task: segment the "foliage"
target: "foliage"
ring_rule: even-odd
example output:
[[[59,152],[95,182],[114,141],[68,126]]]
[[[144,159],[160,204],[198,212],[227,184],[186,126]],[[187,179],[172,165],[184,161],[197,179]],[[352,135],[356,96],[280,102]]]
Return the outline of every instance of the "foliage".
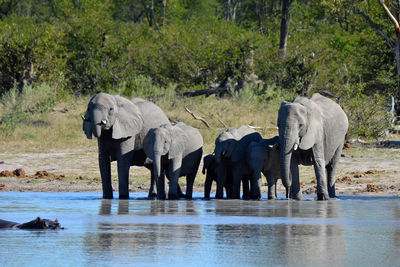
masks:
[[[27,89],[38,90],[42,84],[51,84],[59,99],[69,94],[92,94],[98,91],[121,94],[127,96],[170,95],[176,92],[208,88],[225,84],[229,80],[244,82],[243,92],[233,94],[232,101],[258,102],[287,99],[299,94],[308,96],[323,89],[347,97],[346,108],[353,114],[365,115],[356,111],[368,96],[384,99],[385,95],[397,93],[397,79],[393,49],[382,36],[382,32],[393,40],[395,35],[393,27],[377,1],[364,1],[344,0],[332,1],[302,0],[294,1],[291,7],[291,25],[286,57],[282,59],[277,56],[278,52],[280,23],[280,1],[270,0],[105,0],[62,0],[56,1],[30,0],[10,1],[0,1],[0,95],[13,91],[22,97]],[[18,108],[2,119],[2,127],[12,128],[30,112]],[[355,118],[355,134],[372,136],[379,135],[380,130],[361,129],[365,123],[357,123],[363,118]],[[255,76],[262,82],[257,84],[244,84],[249,76]],[[372,26],[371,21],[381,29],[380,33]],[[380,116],[366,112],[366,116]]]
[[[356,137],[360,136],[368,138],[376,138],[383,137],[390,126],[389,113],[389,97],[376,94],[372,96],[367,95],[363,93],[363,85],[358,85],[357,87],[347,88],[346,93],[344,96],[341,104],[347,114],[349,121],[348,137]]]

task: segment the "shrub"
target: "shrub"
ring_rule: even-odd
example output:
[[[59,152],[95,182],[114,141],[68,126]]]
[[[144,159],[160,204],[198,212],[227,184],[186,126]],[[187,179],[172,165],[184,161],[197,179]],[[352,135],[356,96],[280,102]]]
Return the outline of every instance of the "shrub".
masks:
[[[341,104],[347,115],[349,120],[349,124],[348,137],[354,136],[354,137],[377,138],[384,136],[386,131],[390,126],[389,118],[390,114],[388,113],[390,101],[388,97],[376,94],[371,96],[363,93],[364,88],[361,84],[357,86],[350,87],[342,91],[346,94],[342,99]]]

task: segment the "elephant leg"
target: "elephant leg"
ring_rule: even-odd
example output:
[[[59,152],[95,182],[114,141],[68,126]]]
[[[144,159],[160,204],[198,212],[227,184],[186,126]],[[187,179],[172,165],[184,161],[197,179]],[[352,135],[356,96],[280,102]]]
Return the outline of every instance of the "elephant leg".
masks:
[[[171,159],[169,165],[169,173],[170,183],[168,195],[168,199],[178,199],[178,180],[180,173],[182,158],[180,157],[176,157],[178,158]]]
[[[255,168],[252,173],[251,180],[251,190],[250,197],[251,199],[260,200],[261,198],[261,168]]]
[[[232,194],[232,198],[235,199],[240,199],[240,185],[243,172],[243,168],[242,164],[238,163],[234,168],[233,173],[232,171],[233,177],[233,181]]]
[[[177,186],[178,188],[178,197],[181,198],[186,198],[186,194],[184,194],[179,184],[179,182]]]
[[[275,199],[277,198],[276,183],[276,179],[269,174],[266,175],[266,176],[268,184],[268,199]]]
[[[332,159],[330,164],[326,167],[327,181],[328,191],[330,199],[331,198],[336,198],[335,187],[335,178],[337,169],[341,154],[343,145],[341,144],[337,149]]]
[[[129,172],[131,160],[131,157],[132,153],[128,153],[124,155],[121,155],[117,160],[117,164],[119,183],[119,199],[129,199]]]
[[[156,179],[154,175],[154,171],[152,166],[150,170],[151,174],[151,182],[149,191],[148,196],[148,198],[153,199],[157,197],[157,194],[155,190],[156,184]]]
[[[222,165],[221,163],[219,167],[218,165],[217,174],[217,186],[215,198],[218,199],[223,199],[223,190],[224,184],[225,184],[228,177],[227,176],[227,172],[225,166],[220,166]],[[227,193],[228,195],[228,192]]]
[[[111,178],[111,163],[110,156],[105,150],[102,146],[101,142],[99,140],[99,152],[98,156],[99,166],[102,182],[103,199],[112,199],[113,197],[113,192]]]
[[[325,161],[323,157],[322,149],[318,148],[314,148],[316,149],[313,149],[313,156],[314,168],[316,176],[317,182],[317,200],[329,200],[329,195],[328,190],[327,179],[326,174]]]
[[[210,198],[210,194],[212,186],[213,179],[210,174],[209,171],[207,171],[205,183],[204,188],[204,197],[205,199],[209,199]]]
[[[188,199],[192,199],[193,190],[193,186],[196,174],[197,173],[192,173],[186,176],[186,198]]]
[[[290,171],[292,179],[292,184],[290,188],[290,198],[297,200],[301,200],[302,198],[302,194],[300,186],[299,169],[298,164],[298,160],[296,157],[292,156],[291,161],[291,165],[290,167],[291,171]]]
[[[242,180],[242,187],[243,193],[242,198],[246,200],[249,200],[250,198],[250,186],[249,188],[250,179],[248,177],[244,177]]]
[[[166,199],[165,186],[165,176],[164,171],[161,171],[160,175],[156,182],[157,184],[157,199],[161,200],[165,200]]]

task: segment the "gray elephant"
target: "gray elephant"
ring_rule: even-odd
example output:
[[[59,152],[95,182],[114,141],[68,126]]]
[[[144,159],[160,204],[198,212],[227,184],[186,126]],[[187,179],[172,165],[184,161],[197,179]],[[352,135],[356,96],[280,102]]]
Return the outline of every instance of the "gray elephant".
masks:
[[[302,199],[302,194],[300,190],[299,170],[298,164],[313,165],[317,180],[317,200],[325,200],[335,197],[335,175],[343,146],[345,137],[348,127],[348,120],[346,115],[340,106],[333,101],[317,93],[309,99],[304,97],[297,97],[291,102],[283,102],[279,110],[278,121],[280,144],[280,157],[282,181],[285,186],[290,189],[288,197],[295,199]]]
[[[206,175],[205,183],[204,188],[204,197],[205,199],[209,199],[213,181],[217,182],[217,178],[218,164],[216,161],[215,155],[213,154],[207,154],[203,159],[203,166],[202,173]],[[225,190],[228,198],[231,198],[232,185],[233,184],[228,181],[232,182],[231,179],[226,179],[224,185]],[[227,171],[227,177],[231,177],[231,173],[229,169]]]
[[[254,198],[261,199],[261,191],[260,187],[261,177],[261,173],[263,173],[267,180],[268,184],[268,199],[276,199],[277,195],[276,189],[276,185],[277,181],[280,177],[280,152],[278,148],[279,146],[279,137],[277,136],[270,139],[264,139],[260,142],[251,142],[248,148],[247,153],[247,157],[246,159],[252,173],[252,190],[251,194]]]
[[[240,183],[244,178],[243,189],[244,198],[247,198],[249,189],[248,180],[250,174],[250,170],[246,160],[246,155],[248,147],[251,142],[259,142],[262,138],[260,134],[248,126],[242,126],[239,128],[229,128],[218,136],[215,142],[215,148],[214,153],[218,164],[217,179],[217,185],[216,198],[223,198],[223,187],[225,183],[229,183],[232,178],[232,192],[231,197],[235,199],[240,199]],[[227,176],[228,169],[231,171],[231,177]],[[252,199],[254,196],[250,196]]]
[[[168,199],[176,199],[179,195],[178,193],[179,189],[178,178],[182,176],[186,176],[187,183],[186,190],[186,198],[191,199],[192,197],[193,185],[199,166],[202,156],[203,139],[199,131],[195,128],[181,122],[174,125],[166,124],[159,127],[151,129],[146,136],[144,140],[144,150],[147,156],[153,161],[154,171],[154,176],[157,186],[157,195],[158,199],[165,199],[164,171],[170,182],[168,195]]]
[[[103,93],[99,93],[92,97],[88,104],[86,112],[83,118],[83,129],[88,139],[91,139],[93,134],[98,140],[98,152],[99,166],[102,180],[103,198],[109,199],[113,197],[113,192],[111,180],[111,161],[117,160],[117,164],[119,183],[119,199],[129,199],[129,194],[128,182],[130,166],[134,165],[139,166],[144,166],[152,170],[152,162],[147,159],[143,149],[143,141],[148,131],[152,128],[158,127],[163,124],[168,124],[169,120],[162,110],[156,105],[151,102],[138,98],[130,100],[117,95],[111,95]],[[155,196],[154,185],[152,182],[149,193],[149,197]]]

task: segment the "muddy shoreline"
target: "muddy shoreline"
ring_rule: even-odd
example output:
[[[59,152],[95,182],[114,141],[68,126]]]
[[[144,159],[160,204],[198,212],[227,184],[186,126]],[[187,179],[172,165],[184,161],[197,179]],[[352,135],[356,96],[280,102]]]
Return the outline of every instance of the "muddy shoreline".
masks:
[[[101,192],[101,181],[98,169],[96,149],[70,149],[61,151],[54,151],[43,153],[26,153],[0,152],[0,191],[9,191],[68,192],[96,191]],[[391,195],[400,197],[400,150],[399,146],[370,145],[360,144],[343,151],[336,182],[336,191],[338,195],[345,194]],[[131,192],[147,192],[150,185],[149,172],[146,168],[131,167],[129,187]],[[312,167],[301,166],[300,170],[302,190],[304,194],[314,194],[316,185],[314,172]],[[205,177],[199,171],[194,186],[194,191],[201,192],[204,188]],[[116,162],[112,162],[113,190],[118,191],[118,185],[116,169]],[[266,179],[262,179],[262,192],[267,193]],[[278,181],[278,193],[284,193],[284,189],[280,181]],[[185,189],[185,179],[180,179],[181,186]],[[215,192],[215,184],[212,191]]]

